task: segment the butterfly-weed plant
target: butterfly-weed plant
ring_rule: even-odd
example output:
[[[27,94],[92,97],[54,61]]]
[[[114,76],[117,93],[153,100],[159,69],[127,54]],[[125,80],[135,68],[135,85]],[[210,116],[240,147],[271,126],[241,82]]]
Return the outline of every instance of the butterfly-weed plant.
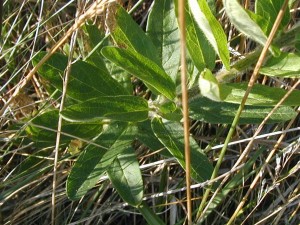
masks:
[[[127,224],[135,219],[136,223],[161,224],[182,224],[185,219],[185,183],[184,132],[182,124],[182,95],[180,85],[180,30],[178,24],[178,1],[167,0],[108,2],[99,10],[91,11],[90,17],[78,17],[87,5],[61,4],[61,10],[70,10],[68,16],[82,19],[80,26],[69,25],[72,32],[63,34],[55,49],[34,49],[29,57],[36,74],[32,73],[35,86],[23,88],[2,113],[2,129],[9,134],[1,137],[4,167],[2,174],[1,194],[2,218],[5,223],[41,222],[49,219],[51,192],[55,193],[55,213],[52,223],[66,224],[84,223]],[[187,0],[185,7],[187,65],[189,96],[190,136],[192,192],[194,215],[198,212],[197,223],[225,224],[233,213],[252,179],[260,169],[280,134],[287,131],[286,138],[276,145],[279,150],[269,161],[268,166],[257,185],[254,196],[250,198],[239,215],[234,218],[239,225],[245,220],[274,222],[287,221],[292,225],[297,219],[297,208],[295,204],[299,183],[296,151],[299,147],[299,131],[296,119],[300,96],[299,90],[292,91],[275,111],[274,106],[288,93],[288,89],[297,81],[300,69],[299,40],[295,1],[291,1],[285,12],[259,72],[261,76],[253,86],[237,123],[232,124],[248,86],[248,81],[283,4],[283,0],[257,0],[251,5],[244,7],[234,0],[215,1]],[[4,24],[2,58],[8,62],[9,72],[16,76],[10,80],[4,71],[2,91],[6,90],[7,95],[2,95],[3,106],[10,95],[11,84],[17,86],[18,78],[11,56],[16,53],[10,49],[8,24]],[[235,162],[258,126],[268,116],[262,132],[240,165],[230,172],[230,177],[209,203],[210,197],[219,186],[222,178]],[[24,35],[28,44],[34,32],[40,39],[47,40],[51,37],[51,26],[55,29],[53,22],[40,20],[41,24]],[[234,128],[224,159],[215,167],[223,143],[231,126]],[[57,150],[55,169],[57,183],[54,190],[50,188],[53,166],[53,149]],[[78,32],[74,45],[65,43],[74,31]],[[207,187],[210,191],[206,202],[201,200]],[[58,124],[60,120],[59,144],[56,149]],[[270,214],[283,208],[290,213]],[[28,203],[33,210],[30,214],[25,214]],[[13,201],[23,201],[19,208],[13,205]],[[38,107],[29,107],[34,103],[33,94]],[[65,104],[60,108],[62,95]],[[40,25],[47,34],[41,33]],[[211,181],[213,171],[217,172]]]

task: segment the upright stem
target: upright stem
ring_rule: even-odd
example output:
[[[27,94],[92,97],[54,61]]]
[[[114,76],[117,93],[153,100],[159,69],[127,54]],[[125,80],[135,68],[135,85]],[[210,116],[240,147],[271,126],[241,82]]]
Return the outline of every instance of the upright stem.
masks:
[[[183,116],[184,126],[184,130],[185,152],[185,158],[186,180],[186,184],[187,188],[186,192],[187,196],[187,214],[188,224],[191,225],[192,223],[192,211],[191,196],[191,192],[190,185],[191,187],[190,172],[190,149],[189,136],[190,138],[189,129],[189,122],[188,101],[187,78],[186,54],[186,37],[185,14],[185,0],[179,0],[178,8],[179,20],[180,31],[181,55],[181,78],[182,98]]]

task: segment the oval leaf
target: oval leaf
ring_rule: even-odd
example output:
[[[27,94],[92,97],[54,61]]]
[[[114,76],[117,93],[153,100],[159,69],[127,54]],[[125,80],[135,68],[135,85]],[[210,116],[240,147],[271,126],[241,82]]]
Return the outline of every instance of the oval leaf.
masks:
[[[66,108],[62,111],[62,115],[66,120],[73,121],[84,121],[104,119],[109,119],[121,121],[134,122],[142,121],[147,119],[148,115],[148,104],[146,100],[140,97],[136,96],[105,96],[97,98],[88,100],[84,102],[77,104],[72,105]]]
[[[201,29],[200,29],[191,13],[190,9],[188,5],[186,5],[186,31],[187,29],[186,36],[186,40],[187,48],[191,58],[193,61],[198,70],[201,71],[205,68],[213,69],[215,65],[215,61],[216,55],[214,50],[212,46],[207,39]]]
[[[129,147],[116,157],[112,163],[109,167],[107,171],[109,177],[114,187],[117,191],[124,201],[133,206],[138,206],[142,202],[143,194],[143,182],[141,173],[137,159],[133,148]]]
[[[285,0],[275,0],[277,1],[271,0],[256,0],[255,3],[255,13],[263,18],[268,22],[264,25],[268,28],[266,28],[266,34],[269,34],[275,21],[278,14]],[[279,30],[282,30],[289,22],[290,21],[290,17],[289,8],[287,8],[285,12],[279,27]]]
[[[148,225],[165,225],[165,224],[160,218],[157,214],[155,214],[151,208],[144,202],[142,202],[142,203],[138,208],[138,209],[143,216],[145,220],[146,220]]]

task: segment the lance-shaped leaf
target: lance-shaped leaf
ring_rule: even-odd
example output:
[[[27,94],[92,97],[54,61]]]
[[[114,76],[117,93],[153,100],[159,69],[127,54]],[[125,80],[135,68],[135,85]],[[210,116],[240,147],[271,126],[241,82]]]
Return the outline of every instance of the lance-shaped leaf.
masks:
[[[179,67],[180,55],[180,50],[179,33],[178,26],[175,13],[173,0],[155,0],[149,15],[147,25],[147,34],[151,39],[156,48],[161,59],[161,63],[163,67],[166,72],[172,79],[175,83],[177,76]]]
[[[157,118],[153,118],[152,123],[152,128],[154,132],[157,137],[177,160],[182,167],[185,168],[184,151],[184,131],[182,126],[178,123],[169,121],[164,123],[161,119]],[[198,182],[202,182],[210,178],[211,174],[212,174],[213,168],[206,155],[202,152],[194,139],[190,138],[191,160],[191,174],[192,178]]]
[[[252,89],[246,101],[246,105],[269,106],[275,105],[283,98],[287,91],[280,88],[271,87],[259,84],[255,84]],[[220,84],[220,88],[221,94],[223,101],[233,103],[240,104],[247,88],[248,84],[246,83],[234,83],[230,84]],[[294,90],[289,97],[281,104],[284,106],[298,106],[300,97],[300,90]]]
[[[72,98],[82,101],[93,98],[101,96],[114,95],[124,95],[129,94],[120,84],[109,75],[106,68],[102,68],[96,67],[84,61],[79,60],[73,64],[72,63],[70,77],[69,79],[67,95]],[[63,83],[62,78],[67,65],[68,58],[62,54],[56,53],[48,60],[42,65],[38,71],[40,75],[44,78],[52,85],[58,90],[62,90]],[[34,59],[34,65],[47,53],[41,51]]]
[[[137,160],[133,147],[129,147],[116,157],[108,168],[107,172],[110,179],[114,187],[117,191],[124,201],[133,206],[137,206],[141,203],[143,196],[143,182],[141,172],[139,167],[139,163]]]
[[[213,69],[215,65],[215,61],[216,55],[214,50],[212,46],[202,31],[199,27],[193,16],[189,7],[187,3],[186,6],[186,31],[187,29],[186,35],[186,39],[188,51],[192,60],[197,68],[200,72],[206,68]]]
[[[105,61],[104,63],[104,58],[101,53],[101,51],[102,47],[107,46],[109,42],[108,43],[108,39],[105,35],[104,32],[100,30],[97,26],[98,25],[86,23],[83,27],[88,36],[88,41],[87,46],[88,44],[91,49],[88,55],[85,59],[85,61],[87,61],[93,65],[100,68],[106,68]]]
[[[81,103],[75,104],[65,108],[62,112],[62,116],[67,120],[72,121],[84,121],[104,119],[109,119],[121,121],[134,122],[146,120],[148,116],[148,104],[146,100],[140,97],[136,96],[104,96],[92,99],[91,99]]]
[[[152,209],[146,204],[148,203],[142,202],[142,203],[139,207],[138,205],[138,209],[143,216],[145,220],[146,220],[148,225],[165,225],[165,224],[156,213],[154,213]]]
[[[189,104],[190,112],[190,117],[195,120],[204,121],[209,123],[218,124],[231,124],[235,116],[239,106],[239,104],[228,103],[224,102],[216,102],[207,98],[202,97],[198,97],[193,99]],[[263,120],[274,107],[260,106],[256,106],[246,105],[240,117],[239,124],[260,124]],[[273,113],[271,117],[266,123],[277,123],[289,120],[293,118],[297,115],[293,108],[289,107],[280,107]]]
[[[271,0],[256,0],[255,3],[255,13],[263,18],[266,22],[264,26],[268,27],[266,29],[266,34],[269,34],[275,21],[278,14],[285,0],[275,0],[277,1]],[[289,23],[290,19],[290,17],[289,8],[287,8],[285,12],[279,27],[279,30],[282,30]]]
[[[68,177],[67,182],[66,189],[68,197],[73,200],[79,199],[81,197],[86,194],[86,192],[95,186],[99,179],[101,175],[105,172],[108,167],[117,156],[119,154],[130,146],[135,134],[136,130],[131,126],[126,123],[121,123],[120,122],[111,124],[93,141],[99,145],[95,145],[89,144],[85,149],[80,155],[74,165]]]
[[[300,76],[300,54],[298,53],[287,53],[283,52],[279,57],[273,57],[268,60],[260,70],[260,73],[268,76],[272,76],[288,78],[299,78]]]
[[[237,0],[223,0],[223,2],[227,16],[228,16],[232,24],[242,33],[263,46],[266,44],[267,38],[265,34],[262,30],[259,25],[254,22],[247,13],[238,2]],[[273,55],[279,55],[279,50],[274,47],[274,46],[270,48],[270,49]]]
[[[207,39],[213,47],[215,51],[219,56],[227,70],[228,69],[230,68],[230,64],[229,51],[227,45],[227,39],[225,34],[220,24],[216,18],[214,16],[210,10],[210,9],[206,1],[202,0],[199,1],[195,0],[189,0],[189,5],[192,13],[199,27],[202,31],[206,37]]]
[[[148,87],[150,89],[156,93],[160,93],[171,100],[173,100],[175,96],[175,85],[171,78],[169,77],[163,69],[154,62],[142,55],[136,52],[118,48],[114,47],[106,47],[102,49],[102,54],[107,58],[130,73],[134,75],[143,81]]]
[[[142,29],[120,5],[113,3],[107,8],[108,11],[106,21],[106,25],[107,25],[114,40],[119,47],[122,48],[137,52],[143,55],[153,61],[157,64],[161,66],[161,60],[160,60],[155,47],[151,40],[145,33]]]

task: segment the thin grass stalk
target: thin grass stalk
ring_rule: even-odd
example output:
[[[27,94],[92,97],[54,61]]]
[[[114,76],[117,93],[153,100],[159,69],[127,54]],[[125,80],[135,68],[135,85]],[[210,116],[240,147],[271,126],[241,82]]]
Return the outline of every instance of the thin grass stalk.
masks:
[[[106,4],[111,3],[109,2],[114,2],[114,0],[96,0],[89,8],[85,13],[78,17],[74,24],[66,33],[49,51],[37,64],[35,67],[33,67],[23,80],[20,81],[17,85],[14,92],[10,98],[6,101],[4,105],[0,111],[0,116],[4,116],[6,110],[9,106],[20,93],[32,78],[33,76],[44,63],[63,45],[68,39],[72,34],[73,32],[79,28],[84,24],[86,20],[93,18],[94,16],[103,12],[105,8]]]
[[[55,214],[56,202],[56,194],[57,178],[58,158],[58,154],[59,150],[60,142],[62,127],[62,117],[60,113],[61,113],[64,107],[65,100],[66,96],[67,88],[68,83],[71,70],[71,67],[74,50],[78,30],[75,30],[72,36],[70,43],[70,52],[68,60],[67,68],[66,69],[64,78],[63,83],[62,97],[61,99],[59,111],[58,127],[57,131],[56,142],[54,153],[55,153],[54,159],[53,172],[53,181],[52,185],[53,189],[52,191],[51,212],[51,225],[55,225],[55,218],[56,212]]]
[[[277,150],[286,134],[284,132],[279,138],[277,142],[265,161],[265,162],[256,176],[252,182],[247,192],[240,203],[236,209],[234,213],[230,219],[227,224],[229,225],[233,223],[236,217],[244,205],[250,194],[255,187],[261,176],[262,171],[264,171],[266,167]],[[293,86],[286,94],[284,97],[278,104],[279,105],[287,98],[296,87],[300,84],[300,80],[298,80]],[[292,126],[296,119],[296,116],[294,119],[290,121],[286,128],[287,129],[288,129]],[[253,142],[249,142],[248,146],[252,145]]]
[[[268,37],[265,45],[263,49],[257,62],[253,72],[242,100],[232,124],[225,141],[218,160],[211,177],[211,179],[214,179],[217,175],[218,173],[227,149],[228,144],[230,141],[237,125],[240,117],[244,108],[246,101],[257,79],[259,74],[259,70],[261,67],[267,54],[272,41],[274,38],[288,4],[288,0],[286,0],[278,14],[271,31]],[[197,221],[200,221],[202,216],[204,215],[203,211],[206,205],[206,202],[211,191],[212,187],[212,185],[210,185],[206,190],[205,192],[198,211],[197,216]]]
[[[189,121],[188,100],[187,77],[186,53],[186,35],[185,12],[185,0],[179,0],[178,9],[179,18],[180,36],[180,41],[181,63],[181,78],[182,100],[183,113],[184,133],[185,153],[185,157],[186,182],[187,208],[187,216],[188,224],[191,225],[192,223],[192,212],[191,191],[190,187],[191,185],[190,171],[191,169],[190,148],[189,137],[190,139],[189,126]]]
[[[282,104],[288,97],[296,87],[300,84],[300,80],[293,85],[293,86],[285,95],[276,105],[272,110],[265,118],[262,122],[257,129],[255,133],[252,137],[241,155],[230,171],[236,170],[237,167],[241,166],[241,165],[247,156],[251,149],[251,146],[252,148],[254,142],[258,136],[263,127],[271,116]],[[204,214],[208,209],[210,204],[211,204],[217,194],[218,194],[222,187],[227,181],[232,173],[229,173],[228,176],[225,177],[210,199],[207,205],[203,211],[202,213]],[[281,136],[284,135],[285,137],[286,133],[282,133]],[[285,129],[290,129],[290,126]],[[294,121],[296,117],[295,117],[293,121]]]
[[[0,37],[1,39],[2,29],[3,15],[3,0],[0,0]]]

